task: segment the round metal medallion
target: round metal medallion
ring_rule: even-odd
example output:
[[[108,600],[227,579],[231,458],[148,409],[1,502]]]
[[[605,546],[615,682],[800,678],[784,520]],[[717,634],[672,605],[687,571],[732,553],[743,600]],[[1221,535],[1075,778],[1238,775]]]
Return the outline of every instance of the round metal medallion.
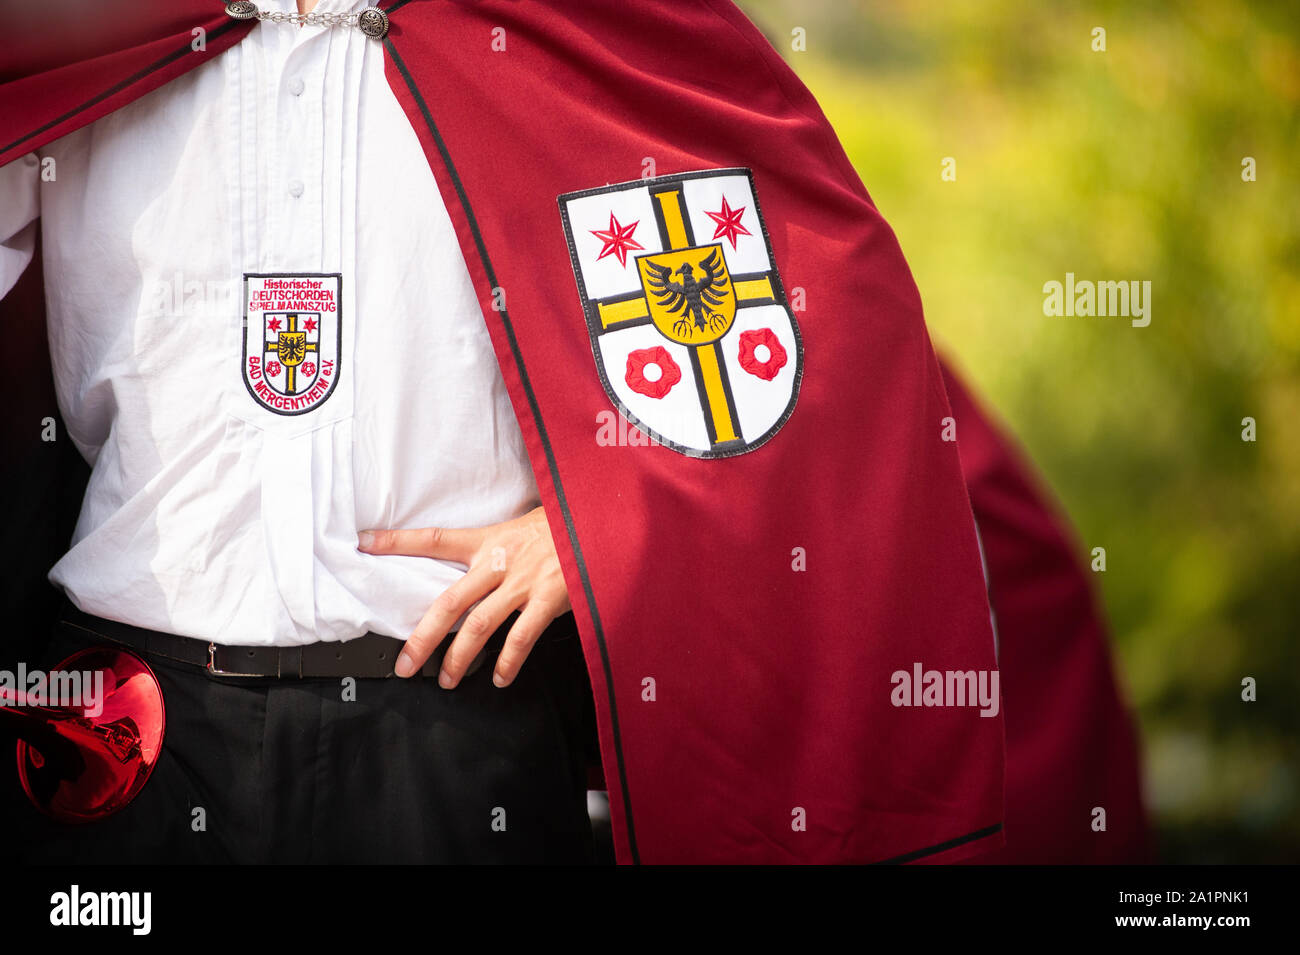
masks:
[[[360,30],[368,36],[377,39],[384,39],[389,29],[389,19],[387,14],[382,10],[376,7],[369,7],[360,13],[357,23]]]
[[[236,19],[248,19],[256,17],[258,13],[258,9],[255,3],[250,0],[232,0],[226,4],[226,11],[229,16]]]

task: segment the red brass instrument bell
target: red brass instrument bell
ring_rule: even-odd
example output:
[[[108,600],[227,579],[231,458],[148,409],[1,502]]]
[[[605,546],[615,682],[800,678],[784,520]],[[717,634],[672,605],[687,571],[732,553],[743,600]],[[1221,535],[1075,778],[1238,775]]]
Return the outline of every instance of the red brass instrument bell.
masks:
[[[86,823],[106,818],[126,806],[146,784],[159,757],[164,737],[165,715],[162,692],[155,674],[141,658],[125,649],[93,647],[72,654],[53,669],[59,673],[103,673],[102,696],[98,701],[33,705],[28,693],[0,689],[0,719],[18,735],[17,756],[19,779],[28,798],[43,813],[65,823]]]

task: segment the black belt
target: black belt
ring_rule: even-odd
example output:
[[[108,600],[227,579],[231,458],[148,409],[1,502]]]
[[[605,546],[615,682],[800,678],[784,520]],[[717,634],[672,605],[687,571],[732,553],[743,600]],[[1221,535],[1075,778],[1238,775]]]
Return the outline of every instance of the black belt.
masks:
[[[77,608],[65,596],[59,622],[63,627],[168,660],[200,667],[213,677],[306,678],[349,677],[392,677],[397,656],[405,641],[397,638],[372,632],[347,641],[321,642],[291,647],[226,645],[144,628],[87,614]],[[443,654],[451,641],[450,636],[440,644],[420,671],[424,677],[437,677]],[[496,640],[490,639],[467,670],[467,675],[478,670]],[[492,637],[503,636],[518,616],[514,612]]]

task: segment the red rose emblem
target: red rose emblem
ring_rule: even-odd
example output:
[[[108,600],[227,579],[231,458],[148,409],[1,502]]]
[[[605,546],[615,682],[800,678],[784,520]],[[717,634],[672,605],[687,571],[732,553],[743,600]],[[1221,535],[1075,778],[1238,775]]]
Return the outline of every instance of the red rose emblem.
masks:
[[[279,362],[272,360],[266,365],[267,374],[272,377],[279,375],[281,373],[282,367]]]
[[[628,354],[625,382],[637,393],[658,399],[664,397],[682,377],[681,369],[662,345],[651,348],[635,350]]]
[[[739,363],[746,372],[765,380],[772,380],[787,362],[787,354],[776,335],[770,328],[742,332],[739,338]],[[759,348],[763,349],[763,355],[758,354]]]
[[[317,368],[313,362],[305,362],[302,366],[303,374],[309,377],[314,376]]]

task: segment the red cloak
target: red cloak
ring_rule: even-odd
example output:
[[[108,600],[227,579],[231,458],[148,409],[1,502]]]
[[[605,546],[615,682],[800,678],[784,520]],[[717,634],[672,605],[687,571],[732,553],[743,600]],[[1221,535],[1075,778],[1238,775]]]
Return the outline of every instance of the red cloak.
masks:
[[[1031,864],[1138,863],[1151,861],[1142,796],[1137,736],[1113,672],[1104,619],[1069,526],[1019,450],[984,413],[947,363],[941,366],[956,423],[958,445],[984,555],[997,641],[1006,730],[1006,846],[974,862]]]

